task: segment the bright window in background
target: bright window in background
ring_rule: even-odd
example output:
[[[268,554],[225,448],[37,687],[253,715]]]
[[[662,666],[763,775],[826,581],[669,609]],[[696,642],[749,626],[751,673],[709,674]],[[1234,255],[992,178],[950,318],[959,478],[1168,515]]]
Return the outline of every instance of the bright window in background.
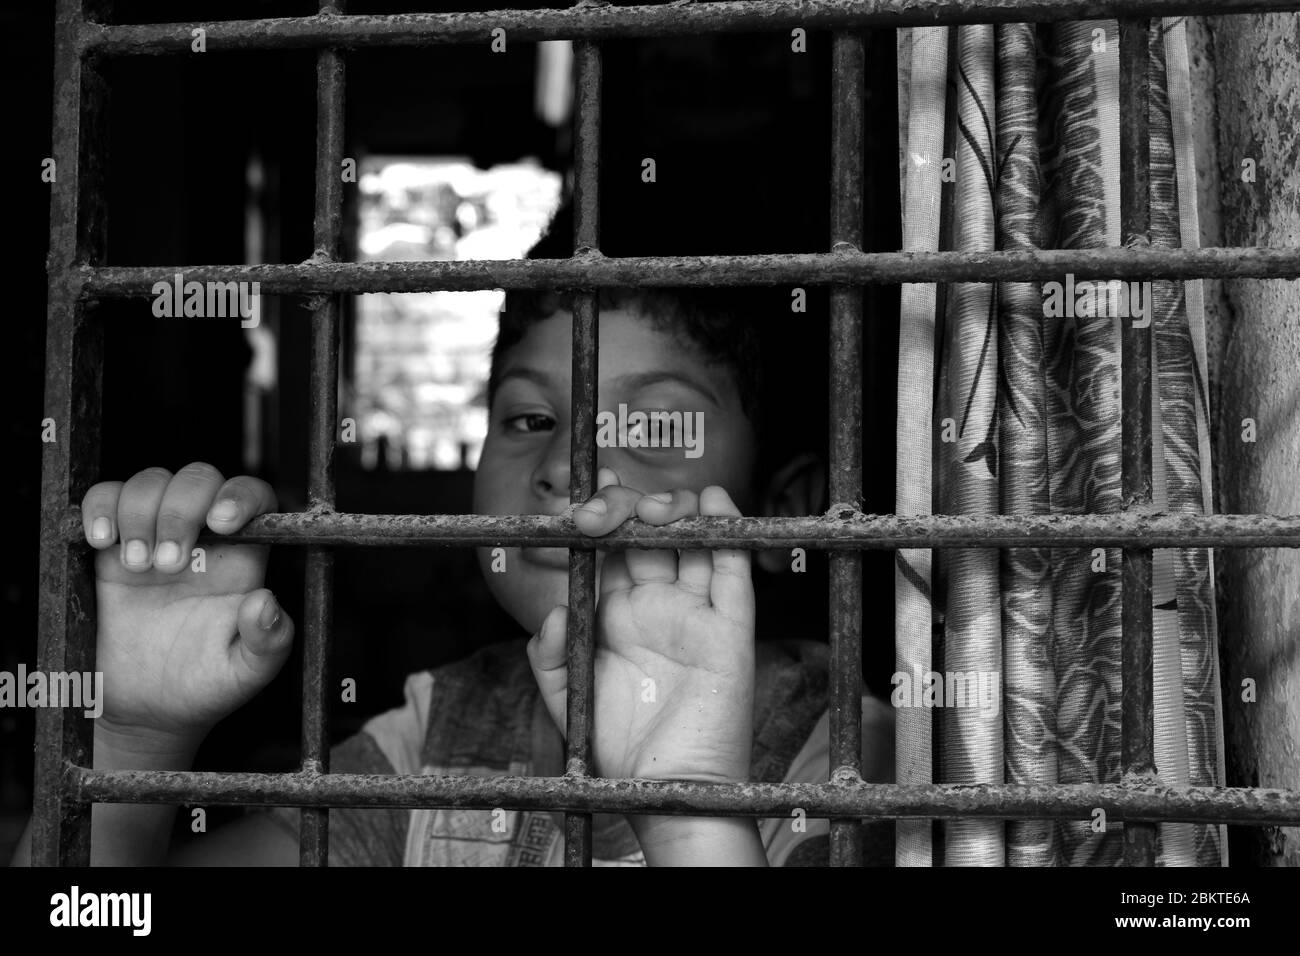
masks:
[[[451,470],[476,467],[487,427],[486,385],[503,290],[358,295],[353,376],[348,401],[364,468]],[[375,156],[363,160],[360,175],[358,257],[360,261],[456,260],[521,258],[540,237],[560,203],[562,177],[530,159],[482,170],[459,158],[411,158]]]

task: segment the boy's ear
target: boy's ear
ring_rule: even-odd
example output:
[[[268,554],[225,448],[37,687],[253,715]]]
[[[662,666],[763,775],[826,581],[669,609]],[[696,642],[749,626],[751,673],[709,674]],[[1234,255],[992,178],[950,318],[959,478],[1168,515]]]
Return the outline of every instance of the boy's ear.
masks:
[[[764,489],[762,499],[762,515],[776,517],[799,517],[821,514],[827,506],[826,493],[827,472],[825,465],[819,456],[806,452],[792,459],[774,473]],[[779,550],[763,550],[755,553],[760,568],[770,573],[777,573],[789,567],[789,553]]]

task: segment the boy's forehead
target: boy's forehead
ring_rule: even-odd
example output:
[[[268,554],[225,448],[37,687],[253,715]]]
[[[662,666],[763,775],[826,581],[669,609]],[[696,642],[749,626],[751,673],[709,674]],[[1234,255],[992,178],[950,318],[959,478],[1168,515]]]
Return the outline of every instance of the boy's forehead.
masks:
[[[716,391],[717,376],[696,349],[674,333],[670,325],[650,321],[628,309],[603,309],[600,316],[599,337],[599,375],[602,383],[658,372],[678,373],[717,400],[722,398]],[[502,366],[503,379],[516,369],[542,370],[557,384],[570,381],[572,356],[572,315],[562,308],[549,318],[534,323],[506,356]]]

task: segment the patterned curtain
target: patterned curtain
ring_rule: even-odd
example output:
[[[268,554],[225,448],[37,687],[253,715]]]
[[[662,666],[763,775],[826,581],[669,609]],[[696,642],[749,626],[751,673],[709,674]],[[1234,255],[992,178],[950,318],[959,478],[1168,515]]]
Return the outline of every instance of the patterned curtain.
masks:
[[[1204,322],[1200,282],[1151,282],[1146,303],[1062,275],[1060,283],[908,284],[902,289],[897,424],[897,514],[1076,514],[1121,512],[1120,325],[1145,308],[1153,337],[1153,471],[1156,508],[1175,514],[1212,511]],[[898,783],[1120,783],[1121,550],[1115,549],[900,550],[896,564],[896,680],[917,693],[896,698]],[[1083,249],[1120,245],[1118,24],[1114,19],[1073,23],[919,28],[899,31],[900,167],[905,251]],[[1167,549],[1154,554],[1153,591],[1156,763],[1163,784],[1224,785],[1212,552]],[[1112,865],[1121,858],[1122,823],[1070,822],[899,822],[897,852],[899,865]],[[1185,29],[1182,20],[1153,21],[1151,30],[1150,193],[1152,245],[1191,248],[1199,243]],[[1218,826],[1166,824],[1159,827],[1158,862],[1164,865],[1225,864],[1225,836]],[[971,675],[996,675],[1001,705],[953,696],[963,688],[974,696]]]

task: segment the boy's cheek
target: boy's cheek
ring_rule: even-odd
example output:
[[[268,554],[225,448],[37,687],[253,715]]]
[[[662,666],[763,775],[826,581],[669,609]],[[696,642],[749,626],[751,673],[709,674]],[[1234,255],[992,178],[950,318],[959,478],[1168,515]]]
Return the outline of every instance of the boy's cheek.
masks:
[[[505,513],[500,510],[502,495],[502,482],[499,477],[501,470],[499,463],[494,459],[490,459],[485,452],[476,471],[473,484],[472,509],[475,514],[485,515]]]
[[[551,610],[557,605],[567,604],[568,594],[567,573],[563,570],[538,567],[522,560],[519,548],[478,548],[479,564],[493,598],[527,632],[534,633]]]
[[[537,466],[534,454],[525,454],[522,447],[518,454],[509,454],[506,446],[488,436],[473,478],[473,513],[485,515],[528,513],[528,499],[531,486],[529,478]]]

